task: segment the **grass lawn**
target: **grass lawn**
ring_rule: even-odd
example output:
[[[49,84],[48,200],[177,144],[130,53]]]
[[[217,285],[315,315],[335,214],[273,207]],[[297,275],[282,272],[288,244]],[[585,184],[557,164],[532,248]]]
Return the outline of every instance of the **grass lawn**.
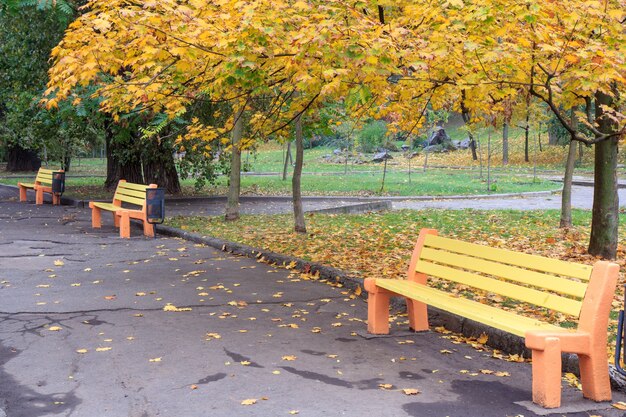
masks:
[[[345,165],[323,162],[320,155],[330,150],[329,148],[309,150],[304,158],[308,160],[302,180],[303,195],[403,196],[424,195],[442,196],[459,194],[468,195],[495,193],[511,193],[560,189],[562,185],[536,177],[531,174],[514,168],[508,169],[495,169],[490,175],[490,183],[487,187],[487,170],[472,169],[424,169],[413,165],[409,174],[407,160],[399,162],[390,161],[383,186],[383,169],[381,164],[350,165],[345,173]],[[269,150],[258,153],[263,162],[252,166],[254,173],[267,173],[267,175],[256,175],[246,172],[242,177],[242,195],[291,195],[291,176],[282,181],[282,164],[280,150]],[[76,160],[70,172],[66,174],[66,196],[78,199],[108,199],[113,195],[102,188],[106,166],[103,159],[81,159],[79,164]],[[214,185],[195,190],[193,179],[182,180],[183,195],[226,195],[228,181],[225,176],[220,176]],[[16,185],[18,181],[34,177],[33,173],[19,173],[0,177],[0,183]]]

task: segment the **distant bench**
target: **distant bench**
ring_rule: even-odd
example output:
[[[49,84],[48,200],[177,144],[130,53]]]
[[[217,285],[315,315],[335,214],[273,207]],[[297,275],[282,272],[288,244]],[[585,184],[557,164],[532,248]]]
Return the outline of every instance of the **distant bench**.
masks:
[[[547,408],[559,407],[561,400],[561,352],[577,353],[579,359],[583,396],[596,401],[607,401],[612,398],[608,367],[607,337],[609,315],[620,267],[614,263],[599,261],[590,266],[479,245],[437,236],[436,230],[422,228],[411,258],[407,280],[387,279],[366,279],[364,285],[369,294],[368,305],[368,331],[375,334],[389,334],[389,301],[391,296],[397,295],[406,297],[410,327],[416,331],[429,330],[427,304],[449,312],[525,338],[526,347],[532,350],[532,385],[533,401]],[[480,293],[497,295],[536,306],[533,310],[545,310],[532,317],[519,311],[506,311],[499,307],[471,299],[480,297]],[[545,312],[570,315],[578,319],[578,329],[567,329],[545,322]],[[455,293],[449,291],[460,285]]]
[[[61,199],[59,194],[52,193],[52,183],[54,172],[63,172],[60,170],[54,170],[39,168],[34,183],[28,183],[18,182],[19,194],[19,198],[21,202],[27,202],[27,189],[34,189],[36,196],[36,204],[40,205],[43,204],[44,197],[43,193],[46,192],[52,194],[52,201],[54,205],[59,205]]]
[[[130,219],[137,219],[143,221],[144,236],[154,237],[154,225],[147,222],[146,195],[146,189],[151,188],[157,188],[156,184],[146,185],[126,182],[125,180],[120,180],[115,192],[112,203],[98,202],[90,201],[89,206],[92,210],[92,228],[101,228],[101,211],[107,211],[112,213],[115,226],[120,228],[120,238],[130,238]],[[128,208],[129,204],[133,208]]]

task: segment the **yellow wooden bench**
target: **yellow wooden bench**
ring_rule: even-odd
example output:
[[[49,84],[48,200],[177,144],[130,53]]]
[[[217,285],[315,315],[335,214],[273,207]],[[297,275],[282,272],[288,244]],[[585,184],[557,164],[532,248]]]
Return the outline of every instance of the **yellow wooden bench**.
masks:
[[[596,401],[607,401],[612,398],[608,368],[607,339],[608,320],[619,271],[618,264],[598,260],[593,266],[574,263],[474,244],[437,236],[437,230],[422,228],[411,258],[407,280],[387,279],[365,279],[365,287],[368,292],[368,331],[375,334],[389,334],[389,301],[391,296],[398,295],[406,298],[410,327],[416,331],[429,330],[427,304],[452,313],[525,338],[526,345],[532,352],[532,393],[534,402],[548,408],[560,407],[561,399],[561,352],[577,353],[579,360],[583,396]],[[531,306],[539,313],[534,317],[514,311],[506,311],[494,305],[485,304],[490,293]],[[543,311],[561,313],[578,319],[578,329],[566,329],[542,320]]]
[[[92,210],[92,228],[101,228],[101,211],[107,211],[112,212],[115,226],[120,228],[120,238],[130,238],[130,219],[137,219],[143,221],[144,236],[154,237],[154,225],[147,222],[146,207],[146,189],[151,188],[157,188],[156,184],[145,185],[126,182],[125,180],[120,180],[115,192],[112,203],[98,202],[90,201],[89,206]],[[134,208],[128,208],[129,204]]]
[[[34,183],[28,183],[18,182],[19,194],[20,201],[23,202],[27,201],[27,189],[33,189],[36,194],[36,204],[40,205],[43,204],[44,195],[42,194],[45,192],[52,194],[53,205],[57,205],[60,204],[60,195],[52,193],[52,181],[54,172],[63,172],[60,170],[54,170],[39,168]]]

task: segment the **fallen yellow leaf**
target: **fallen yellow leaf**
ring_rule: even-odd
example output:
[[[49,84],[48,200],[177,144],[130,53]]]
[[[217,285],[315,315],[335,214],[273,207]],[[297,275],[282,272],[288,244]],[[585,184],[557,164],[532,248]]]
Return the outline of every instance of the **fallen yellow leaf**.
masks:
[[[295,361],[297,358],[297,356],[293,355],[284,355],[286,356],[282,356],[282,360],[289,361]]]
[[[256,399],[246,399],[241,402],[242,405],[247,405],[245,406],[256,404],[258,400]]]
[[[163,357],[159,357],[155,358],[149,359],[149,362],[161,362],[162,358]]]
[[[407,389],[402,389],[402,392],[406,395],[416,395],[422,392],[417,389],[409,388],[405,388]]]
[[[52,326],[47,329],[50,331],[58,331],[62,330],[62,327],[58,326]]]
[[[619,401],[621,402],[614,403],[613,402],[612,407],[622,410],[626,410],[626,402],[625,402]]]
[[[61,260],[55,260],[54,263],[55,266],[63,266],[64,264],[65,263]]]
[[[111,347],[98,347],[100,348],[96,348],[96,352],[103,352],[108,351],[112,349]]]
[[[84,354],[88,352],[88,350],[86,349],[77,349],[76,352],[80,354]]]

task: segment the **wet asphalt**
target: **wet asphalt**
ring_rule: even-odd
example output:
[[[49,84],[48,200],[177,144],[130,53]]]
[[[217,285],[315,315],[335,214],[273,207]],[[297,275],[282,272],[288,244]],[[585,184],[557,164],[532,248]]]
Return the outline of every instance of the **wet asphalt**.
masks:
[[[78,207],[18,203],[13,193],[0,188],[0,416],[19,417],[58,416],[167,417],[224,416],[536,416],[546,411],[529,406],[531,384],[530,364],[500,360],[497,354],[438,332],[409,333],[403,316],[394,321],[390,337],[369,337],[366,331],[367,304],[363,299],[341,288],[251,259],[236,256],[177,238],[145,238],[134,228],[130,240],[121,240],[112,225],[106,221],[102,229],[91,229],[89,211]],[[551,411],[558,415],[615,417],[623,414],[608,403],[597,404],[581,399],[580,393],[563,382],[565,408]],[[614,401],[625,399],[621,393],[615,393]]]

